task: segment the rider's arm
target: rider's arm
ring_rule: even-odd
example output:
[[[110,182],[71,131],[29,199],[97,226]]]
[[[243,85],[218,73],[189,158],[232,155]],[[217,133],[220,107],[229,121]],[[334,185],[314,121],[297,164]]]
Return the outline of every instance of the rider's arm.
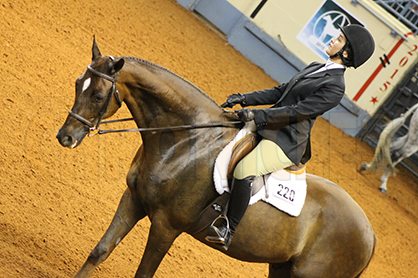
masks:
[[[331,83],[329,83],[309,96],[293,105],[289,105],[281,107],[277,107],[265,109],[254,109],[255,117],[255,121],[258,127],[262,127],[265,129],[272,129],[276,130],[293,123],[311,118],[316,118],[337,105],[343,97],[345,89],[343,83],[339,86]]]
[[[274,104],[278,101],[285,90],[287,86],[287,82],[279,86],[264,90],[256,91],[249,93],[244,94],[245,98],[245,101],[242,106],[244,107],[247,106],[252,106],[261,105]]]

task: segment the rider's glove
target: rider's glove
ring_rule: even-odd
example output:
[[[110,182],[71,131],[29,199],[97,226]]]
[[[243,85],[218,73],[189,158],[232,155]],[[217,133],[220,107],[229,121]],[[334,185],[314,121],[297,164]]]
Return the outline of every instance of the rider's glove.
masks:
[[[255,115],[253,111],[250,109],[239,109],[241,110],[236,110],[235,112],[242,121],[247,122],[253,121],[255,119]]]
[[[222,108],[229,107],[227,108],[232,108],[233,106],[237,104],[241,104],[245,103],[245,96],[239,93],[237,94],[233,94],[229,96],[228,97],[226,102],[221,105]]]

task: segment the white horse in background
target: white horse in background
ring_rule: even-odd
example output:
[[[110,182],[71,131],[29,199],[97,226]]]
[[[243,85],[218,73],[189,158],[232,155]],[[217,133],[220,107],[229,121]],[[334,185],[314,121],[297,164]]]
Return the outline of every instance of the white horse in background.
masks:
[[[416,104],[404,114],[388,123],[387,125],[380,135],[373,160],[369,163],[363,163],[361,166],[360,171],[368,170],[374,172],[378,170],[383,170],[384,172],[381,178],[381,185],[378,189],[383,193],[387,194],[387,181],[391,172],[394,176],[397,172],[395,166],[404,159],[418,151],[418,138],[417,134],[418,128],[418,113],[413,112],[418,108],[418,104]],[[394,140],[393,139],[396,133],[412,113],[413,113],[407,134]]]

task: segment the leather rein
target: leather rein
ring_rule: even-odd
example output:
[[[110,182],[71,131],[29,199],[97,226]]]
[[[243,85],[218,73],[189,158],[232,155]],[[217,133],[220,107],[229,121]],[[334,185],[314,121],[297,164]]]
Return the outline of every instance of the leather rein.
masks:
[[[88,64],[87,69],[89,70],[94,74],[99,77],[112,82],[112,86],[110,90],[105,103],[98,116],[95,120],[91,121],[76,113],[71,110],[69,111],[69,115],[70,115],[84,124],[89,127],[89,137],[96,135],[104,134],[109,133],[132,132],[152,132],[170,129],[171,130],[178,130],[206,128],[226,127],[231,128],[237,128],[236,125],[243,125],[243,121],[237,121],[214,123],[204,124],[186,125],[166,127],[145,128],[125,129],[120,129],[116,130],[112,129],[106,130],[102,130],[98,127],[102,124],[107,124],[119,122],[129,121],[133,121],[135,118],[128,118],[105,121],[102,121],[102,119],[107,110],[113,96],[115,96],[119,107],[123,104],[118,91],[116,88],[117,74],[113,77],[100,72],[94,69]],[[229,113],[235,113],[232,111],[224,110],[224,112]],[[110,56],[111,59],[114,60],[114,58]],[[93,123],[97,121],[96,125]],[[95,133],[91,132],[98,131]]]

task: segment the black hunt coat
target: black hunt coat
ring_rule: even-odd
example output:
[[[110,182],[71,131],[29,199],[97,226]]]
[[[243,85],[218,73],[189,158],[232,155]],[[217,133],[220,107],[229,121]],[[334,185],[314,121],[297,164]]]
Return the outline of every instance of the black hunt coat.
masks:
[[[325,65],[315,61],[293,77],[288,83],[284,83],[277,87],[245,94],[245,102],[242,106],[249,106],[274,104],[271,108],[263,109],[253,109],[255,116],[255,122],[257,126],[257,133],[266,139],[273,141],[281,148],[291,161],[297,165],[306,163],[311,157],[311,152],[310,135],[312,127],[316,118],[339,104],[344,94],[345,90],[344,73],[346,69],[332,69],[306,76],[310,73],[314,72]]]

